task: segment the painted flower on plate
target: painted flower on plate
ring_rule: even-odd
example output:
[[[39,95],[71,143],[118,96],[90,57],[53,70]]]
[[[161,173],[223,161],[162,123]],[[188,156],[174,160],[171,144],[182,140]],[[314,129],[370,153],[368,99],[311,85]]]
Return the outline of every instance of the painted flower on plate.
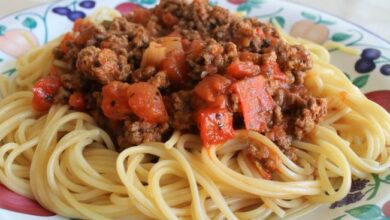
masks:
[[[329,35],[329,30],[326,26],[319,24],[314,23],[313,21],[307,20],[302,20],[297,22],[291,27],[290,33],[292,36],[301,38],[309,40],[319,44],[325,43],[324,42],[328,39]]]
[[[32,33],[26,30],[22,29],[11,29],[6,32],[0,36],[0,50],[8,55],[16,58],[24,54],[31,49],[39,45],[39,43],[37,37]]]

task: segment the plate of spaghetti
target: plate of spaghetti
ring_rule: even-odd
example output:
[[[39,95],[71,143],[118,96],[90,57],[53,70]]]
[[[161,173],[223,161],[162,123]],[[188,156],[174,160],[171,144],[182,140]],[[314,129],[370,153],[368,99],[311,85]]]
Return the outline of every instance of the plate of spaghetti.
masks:
[[[390,219],[390,43],[363,28],[318,10],[282,1],[240,0],[217,1],[149,0],[114,1],[65,0],[14,13],[0,20],[0,219],[282,219]]]

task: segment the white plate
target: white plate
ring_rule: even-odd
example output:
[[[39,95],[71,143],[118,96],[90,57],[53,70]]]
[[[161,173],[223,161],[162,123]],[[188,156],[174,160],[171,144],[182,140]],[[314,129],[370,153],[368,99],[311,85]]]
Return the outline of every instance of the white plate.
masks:
[[[245,0],[210,0],[210,4],[216,4],[223,7],[265,20],[276,19],[286,32],[296,36],[312,40],[322,45],[325,41],[331,40],[362,51],[366,49],[374,57],[380,53],[377,59],[363,59],[359,56],[350,55],[336,50],[330,50],[332,63],[344,71],[354,84],[360,88],[370,98],[390,110],[390,43],[378,36],[357,25],[318,10],[283,1]],[[31,45],[26,39],[26,35],[30,35],[36,45],[42,45],[61,34],[70,30],[74,19],[88,15],[96,8],[102,6],[114,7],[123,12],[137,8],[137,4],[146,7],[151,7],[156,4],[156,0],[108,0],[64,0],[17,12],[0,19],[0,73],[9,75],[16,74],[15,65],[15,59],[30,49]],[[345,199],[332,204],[323,205],[316,210],[300,219],[390,219],[390,170],[382,175],[373,175],[367,180],[359,179],[354,181],[351,191]],[[63,218],[52,214],[44,210],[34,202],[17,195],[0,185],[0,220],[35,219],[44,219],[51,220]]]

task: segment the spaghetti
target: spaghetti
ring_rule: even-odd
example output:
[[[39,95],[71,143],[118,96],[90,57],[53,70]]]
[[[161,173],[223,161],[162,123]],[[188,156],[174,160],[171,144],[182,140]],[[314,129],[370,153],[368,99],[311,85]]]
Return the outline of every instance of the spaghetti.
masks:
[[[232,139],[215,148],[204,148],[198,136],[177,131],[165,142],[151,142],[128,148],[118,154],[109,135],[97,126],[93,118],[85,113],[72,110],[66,105],[53,105],[46,115],[34,110],[31,104],[33,95],[31,89],[35,81],[49,72],[47,63],[54,61],[51,50],[61,42],[59,38],[40,48],[35,49],[19,59],[17,64],[18,76],[13,80],[0,76],[0,83],[0,182],[17,193],[36,200],[44,207],[60,215],[72,218],[89,219],[111,219],[130,216],[139,219],[258,219],[301,215],[319,203],[336,201],[344,197],[350,189],[352,177],[364,177],[370,173],[380,173],[390,167],[390,116],[384,109],[367,99],[344,75],[341,71],[329,63],[329,55],[326,49],[310,42],[284,35],[285,40],[290,44],[302,45],[311,52],[314,66],[306,75],[305,85],[314,96],[328,99],[328,112],[324,120],[308,135],[301,140],[295,140],[292,144],[297,150],[297,161],[291,160],[267,137],[257,132],[243,130],[237,131]],[[281,159],[272,180],[263,179],[245,153],[248,142],[267,147]]]

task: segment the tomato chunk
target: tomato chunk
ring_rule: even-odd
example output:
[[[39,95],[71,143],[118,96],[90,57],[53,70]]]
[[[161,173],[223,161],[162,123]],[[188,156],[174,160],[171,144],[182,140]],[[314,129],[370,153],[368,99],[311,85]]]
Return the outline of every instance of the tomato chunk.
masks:
[[[67,53],[69,49],[68,47],[69,43],[73,42],[74,40],[75,39],[73,34],[71,33],[66,33],[59,46],[60,49],[65,53]]]
[[[187,44],[189,45],[185,46],[187,47],[183,46],[186,52],[188,52],[188,55],[189,59],[194,60],[198,58],[201,54],[205,46],[205,42],[201,40],[195,40]]]
[[[169,28],[173,27],[177,22],[177,18],[176,17],[171,14],[173,13],[167,12],[165,13],[161,16],[161,20],[162,19],[164,25]]]
[[[137,23],[141,24],[146,25],[150,19],[151,15],[151,11],[143,8],[138,8],[133,11],[133,15],[132,20],[136,23]]]
[[[226,109],[214,108],[206,108],[199,110],[196,114],[196,119],[200,133],[201,139],[205,147],[209,147],[213,145],[222,143],[230,139],[234,136],[233,121],[232,123],[233,118],[232,113]]]
[[[101,108],[105,116],[111,119],[116,120],[121,120],[126,119],[131,112],[130,106],[128,104],[128,100],[127,91],[129,84],[116,81],[113,81],[106,85],[102,89],[102,94],[103,98]]]
[[[250,129],[262,132],[266,131],[267,127],[267,123],[269,119],[270,115],[270,110],[273,110],[274,103],[272,98],[267,91],[265,85],[265,79],[260,75],[258,76],[244,79],[233,84],[232,87],[233,92],[235,92],[239,98],[242,112],[246,129]]]
[[[197,84],[194,90],[196,95],[203,100],[214,106],[218,106],[223,107],[221,102],[225,101],[224,94],[228,87],[230,86],[231,82],[229,79],[221,75],[215,74],[216,75],[211,75],[206,77],[201,81]]]
[[[74,22],[73,27],[73,32],[79,32],[83,31],[88,28],[92,26],[93,25],[89,20],[85,19],[78,19]]]
[[[187,65],[185,53],[181,50],[177,49],[174,49],[168,53],[166,58],[161,61],[160,68],[165,71],[166,71],[168,78],[168,79],[176,85],[181,85],[185,83],[185,80],[187,76],[187,72],[189,71],[188,63]]]
[[[272,79],[277,80],[284,82],[287,81],[287,77],[286,75],[280,68],[276,61],[274,61],[261,65],[261,70],[263,73],[263,75],[268,75],[270,72],[271,74]]]
[[[144,82],[140,82],[129,85],[127,92],[128,100],[128,104],[133,112],[139,117],[143,119],[144,121],[154,123],[162,123],[168,121],[168,116],[162,97],[160,93],[156,87],[148,83]]]
[[[73,29],[74,32],[78,32],[79,33],[74,35],[76,36],[74,43],[75,42],[77,45],[82,46],[87,43],[87,41],[91,39],[96,33],[97,35],[97,30],[95,27],[89,20],[85,19],[79,19],[75,21]]]
[[[32,105],[35,110],[45,112],[43,111],[48,111],[54,101],[54,97],[58,91],[61,86],[61,84],[58,78],[50,76],[49,76],[39,79],[34,85],[33,90],[33,94]]]
[[[86,101],[83,94],[80,92],[75,92],[71,94],[68,101],[70,106],[71,106],[76,109],[81,110],[85,109],[86,105]]]
[[[260,54],[244,51],[239,54],[239,59],[242,61],[251,61],[255,64],[257,64],[259,61],[261,55]]]
[[[227,67],[226,72],[229,75],[237,79],[240,79],[245,77],[258,75],[260,72],[260,67],[252,62],[250,61],[234,61]]]

